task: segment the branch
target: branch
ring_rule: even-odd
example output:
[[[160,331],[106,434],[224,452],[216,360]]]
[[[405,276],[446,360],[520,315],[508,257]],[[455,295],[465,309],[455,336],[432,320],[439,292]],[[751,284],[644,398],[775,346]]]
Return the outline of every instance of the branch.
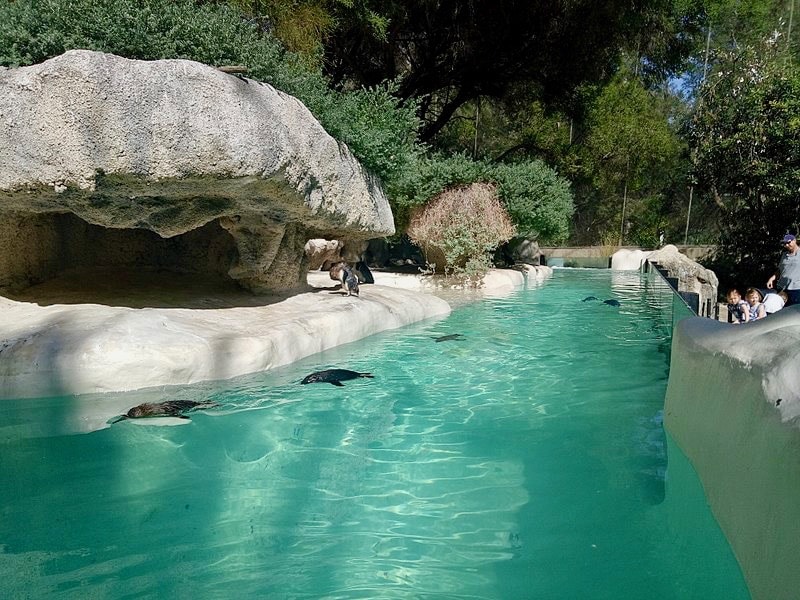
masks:
[[[444,105],[436,119],[423,127],[420,133],[420,139],[424,142],[428,142],[446,125],[457,109],[475,95],[467,92],[462,88],[458,92],[455,97]]]
[[[711,189],[715,203],[723,210],[727,209],[727,208],[716,187],[717,186],[712,184]]]
[[[509,155],[520,150],[529,149],[530,145],[526,143],[520,143],[506,149],[492,160],[497,163],[501,162]]]
[[[216,68],[224,73],[233,74],[245,74],[248,72],[248,68],[243,65],[228,65],[224,66],[220,66]]]

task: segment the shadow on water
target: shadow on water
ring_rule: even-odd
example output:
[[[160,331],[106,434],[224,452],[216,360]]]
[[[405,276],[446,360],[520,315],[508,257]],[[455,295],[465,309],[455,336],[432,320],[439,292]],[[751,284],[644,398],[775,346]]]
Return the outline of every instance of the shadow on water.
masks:
[[[199,459],[191,453],[203,440],[201,423],[187,422],[188,427],[156,427],[156,422],[126,422],[86,435],[73,434],[99,428],[112,414],[121,414],[136,404],[179,398],[198,400],[215,395],[215,386],[173,386],[122,394],[69,395],[76,374],[68,358],[93,332],[63,334],[70,317],[62,315],[43,319],[35,330],[26,330],[24,338],[0,340],[0,374],[10,376],[18,358],[3,361],[3,354],[22,353],[41,336],[47,340],[31,358],[42,397],[0,401],[0,561],[0,572],[12,597],[69,596],[71,590],[88,586],[119,598],[138,593],[158,595],[164,587],[177,591],[190,575],[225,555],[197,551],[196,542],[210,537],[202,547],[219,550],[219,541],[213,539],[215,515],[223,513],[229,486],[225,461],[246,462],[265,445],[251,435],[239,438],[244,450],[224,459],[210,452]],[[215,349],[217,364],[231,354],[233,340],[221,341]],[[165,570],[176,579],[160,583],[152,574],[164,575],[163,563],[175,564]],[[152,555],[153,539],[166,551]]]

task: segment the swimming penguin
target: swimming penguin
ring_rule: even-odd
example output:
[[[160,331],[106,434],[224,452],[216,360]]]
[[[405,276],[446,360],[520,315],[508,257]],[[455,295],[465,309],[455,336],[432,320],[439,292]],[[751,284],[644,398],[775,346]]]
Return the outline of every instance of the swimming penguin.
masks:
[[[307,376],[300,382],[301,384],[320,383],[329,383],[336,386],[343,386],[342,381],[360,378],[373,378],[372,373],[362,373],[344,369],[329,369],[315,372]]]
[[[453,340],[459,340],[464,339],[465,335],[458,333],[446,335],[440,337],[432,338],[436,343],[441,342]]]
[[[608,300],[604,300],[604,304],[611,305],[609,306],[617,307],[621,306],[620,302],[615,299],[606,299]]]
[[[114,419],[109,423],[115,423],[127,419],[131,419],[157,417],[175,417],[183,419],[191,418],[183,413],[194,410],[199,410],[209,408],[218,405],[216,403],[208,401],[199,402],[186,400],[174,400],[157,403],[144,403],[129,409],[127,413]]]
[[[593,301],[599,300],[598,299],[598,298],[594,296],[588,296],[582,300],[582,302]]]
[[[342,285],[342,289],[347,292],[347,296],[354,295],[359,296],[358,279],[354,271],[344,262],[338,262],[331,267],[329,273],[332,280],[339,281]]]

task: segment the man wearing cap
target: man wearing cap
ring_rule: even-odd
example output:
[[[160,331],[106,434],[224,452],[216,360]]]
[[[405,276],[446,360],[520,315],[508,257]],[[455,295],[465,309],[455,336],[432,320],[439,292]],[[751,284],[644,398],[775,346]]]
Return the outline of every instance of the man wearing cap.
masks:
[[[771,289],[776,288],[780,291],[783,290],[788,294],[788,300],[787,305],[794,304],[800,304],[800,252],[798,252],[798,244],[795,236],[791,234],[786,234],[781,241],[783,248],[779,262],[777,273],[771,276],[766,283],[767,288]]]

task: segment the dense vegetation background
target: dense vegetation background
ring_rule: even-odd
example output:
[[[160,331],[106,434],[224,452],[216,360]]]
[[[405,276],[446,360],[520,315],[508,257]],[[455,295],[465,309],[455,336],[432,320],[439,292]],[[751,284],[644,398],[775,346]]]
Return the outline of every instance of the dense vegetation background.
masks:
[[[535,3],[509,0],[115,0],[2,0],[0,7],[0,65],[12,66],[37,63],[71,48],[89,48],[140,59],[187,58],[213,65],[245,64],[249,75],[300,97],[334,136],[346,142],[363,163],[382,178],[401,229],[412,212],[445,191],[477,181],[493,184],[518,233],[546,243],[656,245],[662,230],[668,243],[716,243],[720,249],[714,267],[726,284],[762,284],[776,264],[778,239],[800,222],[800,111],[795,0],[542,0]]]

